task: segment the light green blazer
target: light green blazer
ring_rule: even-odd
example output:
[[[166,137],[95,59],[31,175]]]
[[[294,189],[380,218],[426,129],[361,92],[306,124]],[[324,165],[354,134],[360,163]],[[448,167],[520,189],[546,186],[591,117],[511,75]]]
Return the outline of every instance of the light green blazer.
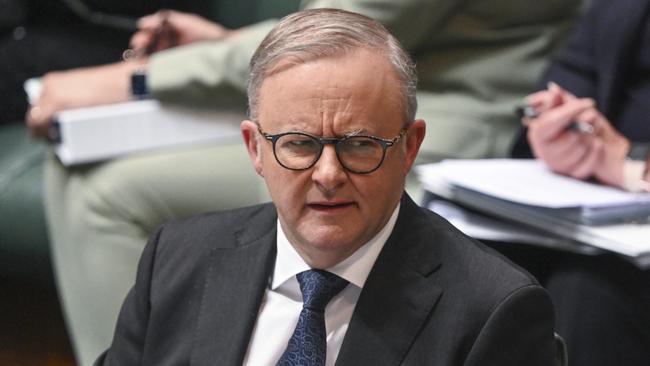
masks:
[[[396,35],[416,60],[419,75],[418,116],[427,122],[427,136],[420,152],[421,161],[431,161],[449,157],[478,158],[507,156],[518,122],[513,112],[522,97],[532,91],[549,56],[556,48],[579,13],[581,0],[311,0],[303,0],[300,8],[336,7],[364,14],[379,20]],[[245,87],[248,74],[248,63],[256,47],[278,20],[273,19],[249,26],[247,32],[226,41],[197,44],[158,53],[152,57],[149,67],[149,86],[155,96],[164,101],[199,104],[222,107],[245,108]]]

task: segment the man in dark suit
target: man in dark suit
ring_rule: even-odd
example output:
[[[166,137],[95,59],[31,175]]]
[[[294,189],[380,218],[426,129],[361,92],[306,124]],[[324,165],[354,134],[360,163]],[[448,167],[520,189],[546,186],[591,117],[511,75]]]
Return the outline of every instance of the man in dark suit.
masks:
[[[531,152],[554,171],[579,179],[592,178],[602,183],[631,191],[650,191],[650,123],[650,50],[650,0],[594,0],[566,45],[552,62],[542,81],[547,88],[528,97],[528,101],[540,115],[529,121],[529,128],[522,133],[513,153],[517,156],[531,156]],[[650,270],[640,268],[615,256],[582,257],[571,254],[559,253],[553,263],[544,263],[552,269],[545,283],[556,307],[558,330],[568,342],[570,364],[575,366],[626,365],[647,365],[650,359]],[[585,134],[566,127],[575,121],[591,125],[593,133]]]
[[[412,61],[394,38],[377,21],[346,11],[322,9],[298,12],[282,20],[260,45],[252,60],[249,90],[250,119],[241,123],[242,134],[255,169],[264,179],[274,203],[169,222],[153,235],[142,256],[135,285],[123,305],[111,348],[98,359],[99,365],[209,365],[400,365],[553,365],[555,355],[553,309],[546,292],[535,279],[494,252],[460,233],[440,217],[417,206],[404,192],[405,181],[425,134],[425,121],[415,119],[415,70]]]

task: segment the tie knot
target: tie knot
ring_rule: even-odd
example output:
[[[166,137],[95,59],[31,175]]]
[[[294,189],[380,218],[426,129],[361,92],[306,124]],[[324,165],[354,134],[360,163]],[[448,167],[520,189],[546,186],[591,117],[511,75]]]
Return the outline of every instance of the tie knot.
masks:
[[[298,273],[296,277],[299,283],[303,297],[303,307],[313,310],[323,312],[326,306],[332,298],[342,290],[348,283],[345,279],[341,278],[336,275],[326,271],[314,269]]]

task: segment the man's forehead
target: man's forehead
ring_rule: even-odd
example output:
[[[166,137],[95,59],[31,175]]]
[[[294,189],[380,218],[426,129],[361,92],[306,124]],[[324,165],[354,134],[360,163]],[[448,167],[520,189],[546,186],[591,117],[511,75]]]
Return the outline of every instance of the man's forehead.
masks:
[[[289,53],[285,56],[279,59],[267,69],[264,79],[266,79],[280,73],[290,73],[295,72],[297,67],[301,66],[317,64],[327,64],[333,67],[344,67],[359,62],[361,63],[389,69],[389,74],[397,79],[397,72],[387,56],[380,50],[364,47],[359,47],[355,48],[343,49],[335,52],[320,54],[307,52],[301,53]],[[369,67],[361,75],[373,75],[373,69]]]
[[[393,67],[383,56],[371,51],[361,49],[356,52],[299,63],[290,61],[272,75],[264,79],[259,97],[259,121],[267,128],[274,128],[271,132],[300,131],[316,134],[341,135],[356,133],[372,134],[381,132],[386,125],[401,124],[403,112],[400,84],[394,73],[387,71]]]
[[[329,59],[333,60],[345,58],[356,54],[367,53],[375,54],[379,58],[383,56],[377,51],[363,47],[348,47],[334,50],[330,49],[321,51],[314,50],[307,52],[289,52],[279,58],[272,64],[268,68],[265,75],[267,77],[283,71],[285,71],[295,66],[311,62]]]
[[[334,57],[318,58],[310,61],[297,63],[291,58],[286,59],[283,63],[277,65],[274,72],[263,80],[260,90],[260,99],[271,98],[279,93],[287,94],[292,93],[301,99],[307,100],[312,97],[311,103],[320,106],[338,106],[342,103],[348,103],[352,97],[379,95],[383,98],[402,98],[401,85],[393,66],[384,56],[365,50],[361,50],[357,53],[350,53]],[[283,102],[290,103],[291,99]]]

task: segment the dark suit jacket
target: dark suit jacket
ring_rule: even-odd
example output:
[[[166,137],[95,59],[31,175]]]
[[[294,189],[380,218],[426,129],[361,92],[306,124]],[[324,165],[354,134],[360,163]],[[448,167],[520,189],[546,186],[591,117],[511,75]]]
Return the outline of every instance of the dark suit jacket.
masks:
[[[616,126],[622,102],[625,95],[624,89],[629,81],[637,76],[633,74],[632,63],[639,57],[638,50],[649,45],[642,45],[641,40],[648,20],[650,9],[650,0],[593,0],[590,8],[581,19],[567,43],[553,60],[540,83],[540,89],[545,89],[548,81],[555,81],[563,87],[579,97],[589,97],[595,99],[599,110]],[[526,129],[522,128],[513,148],[513,157],[532,157],[526,137]],[[639,142],[638,135],[647,135],[648,125],[647,120],[643,120],[632,129],[623,132],[625,136]]]
[[[396,225],[370,273],[360,296],[337,360],[337,365],[552,365],[555,351],[553,310],[548,295],[531,276],[488,248],[465,236],[437,215],[416,205],[405,194]],[[240,365],[243,361],[261,302],[274,266],[276,233],[276,209],[271,203],[222,213],[208,214],[166,224],[152,237],[142,256],[135,286],[127,297],[120,314],[111,348],[97,361],[100,365]]]

